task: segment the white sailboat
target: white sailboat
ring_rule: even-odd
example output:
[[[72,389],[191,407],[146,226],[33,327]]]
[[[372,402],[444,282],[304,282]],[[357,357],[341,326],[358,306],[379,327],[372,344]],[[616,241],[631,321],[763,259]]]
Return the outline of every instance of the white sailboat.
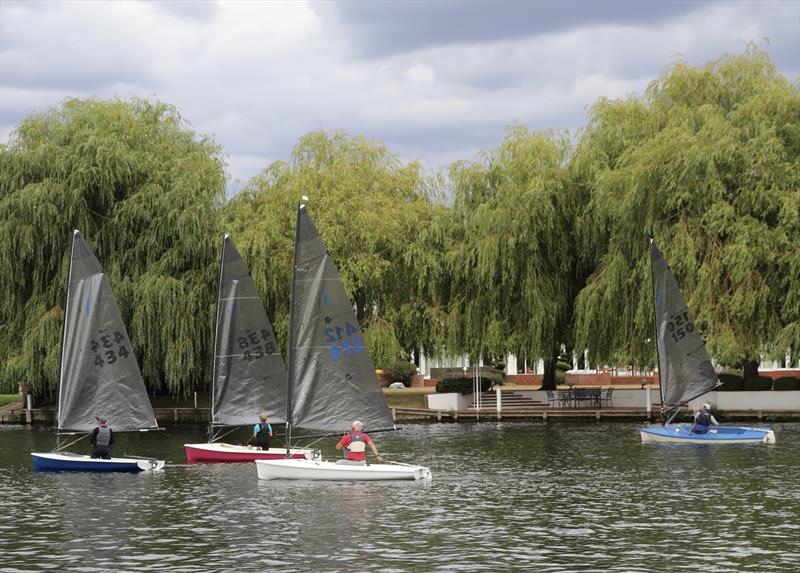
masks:
[[[93,430],[99,417],[106,417],[114,433],[159,430],[135,356],[112,291],[101,265],[79,232],[75,230],[73,234],[62,347],[58,405],[56,443],[52,453],[32,453],[33,470],[38,471],[138,472],[161,470],[165,460],[129,456],[100,459],[63,451],[73,443],[62,444],[62,436],[85,436]]]
[[[287,433],[287,447],[291,446],[291,432],[294,427],[325,431],[332,435],[346,433],[354,419],[363,420],[366,432],[393,428],[394,424],[359,327],[352,304],[346,294],[335,264],[303,204],[298,207],[295,241],[290,323],[289,366],[286,407]],[[431,471],[426,467],[399,463],[357,464],[318,460],[284,459],[255,461],[259,479],[350,480],[416,480],[431,479]]]

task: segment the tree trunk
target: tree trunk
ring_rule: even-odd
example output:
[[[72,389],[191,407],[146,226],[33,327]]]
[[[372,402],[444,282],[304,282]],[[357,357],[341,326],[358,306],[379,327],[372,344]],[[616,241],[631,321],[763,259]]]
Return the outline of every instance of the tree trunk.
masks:
[[[543,390],[556,390],[556,366],[558,357],[558,353],[553,353],[550,358],[546,359],[544,362],[544,371],[542,385]]]
[[[758,371],[759,361],[755,360],[743,360],[742,363],[743,379],[747,380],[754,377],[758,375]]]

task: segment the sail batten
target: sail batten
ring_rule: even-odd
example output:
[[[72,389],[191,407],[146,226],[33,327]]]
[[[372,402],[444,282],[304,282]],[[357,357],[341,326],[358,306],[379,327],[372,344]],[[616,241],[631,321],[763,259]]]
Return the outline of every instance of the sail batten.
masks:
[[[393,421],[378,380],[351,302],[345,291],[335,264],[305,207],[298,207],[291,316],[290,364],[289,369],[292,376],[291,416],[293,425],[309,429],[329,431],[347,431],[355,418],[363,421],[367,430],[393,426]]]
[[[653,241],[651,241],[651,269],[653,285],[655,317],[659,364],[659,375],[662,398],[662,406],[665,412],[670,412],[714,389],[719,383],[715,370],[707,353],[705,345],[696,328],[694,321],[672,271]]]
[[[99,262],[79,232],[74,231],[65,316],[59,394],[59,405],[57,425],[60,431],[89,431],[96,427],[96,417],[105,417],[116,431],[134,431],[158,427],[132,347],[109,283]]]
[[[286,394],[286,371],[273,330],[251,275],[229,235],[225,235],[223,242],[215,337],[211,424],[217,426],[224,425],[231,426],[255,423],[261,411],[266,410],[273,422],[283,423]]]

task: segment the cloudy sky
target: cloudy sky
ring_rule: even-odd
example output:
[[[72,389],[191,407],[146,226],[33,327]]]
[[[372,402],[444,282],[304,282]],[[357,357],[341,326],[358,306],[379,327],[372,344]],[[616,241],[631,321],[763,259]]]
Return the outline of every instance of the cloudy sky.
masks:
[[[599,0],[551,1],[326,2],[208,1],[174,0],[139,2],[0,0],[0,141],[7,141],[13,127],[26,115],[48,109],[68,97],[154,97],[177,106],[196,131],[212,136],[228,154],[233,190],[274,160],[287,158],[298,138],[313,129],[338,130],[382,141],[405,160],[419,160],[432,170],[459,159],[474,160],[482,149],[494,148],[502,141],[504,128],[517,122],[535,129],[569,129],[572,133],[584,124],[587,108],[601,96],[616,97],[641,93],[651,81],[679,59],[699,66],[726,53],[740,53],[748,42],[763,43],[781,72],[794,82],[800,77],[800,0],[722,1]]]

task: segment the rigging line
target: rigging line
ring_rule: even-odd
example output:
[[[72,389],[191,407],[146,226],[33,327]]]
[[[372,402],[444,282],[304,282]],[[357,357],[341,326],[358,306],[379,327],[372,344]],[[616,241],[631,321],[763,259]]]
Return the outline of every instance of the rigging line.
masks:
[[[82,435],[78,438],[62,446],[57,446],[55,451],[56,453],[61,451],[73,445],[81,440],[82,440],[90,435],[91,434],[87,433]]]
[[[211,442],[213,443],[215,441],[221,439],[226,436],[232,433],[238,429],[244,426],[232,426],[227,432],[221,433],[216,433],[212,434]]]

